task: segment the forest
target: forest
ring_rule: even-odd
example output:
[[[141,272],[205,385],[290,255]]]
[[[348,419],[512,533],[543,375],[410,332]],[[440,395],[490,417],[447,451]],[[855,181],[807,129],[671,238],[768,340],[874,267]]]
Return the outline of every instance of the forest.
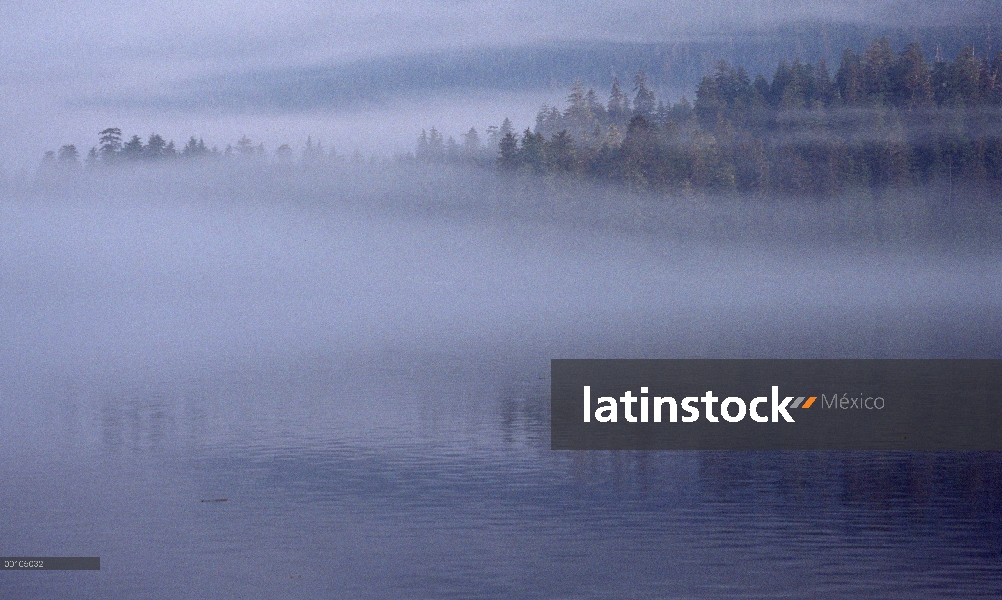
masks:
[[[833,75],[823,59],[815,65],[781,61],[770,80],[760,74],[753,79],[742,69],[722,62],[698,84],[694,104],[683,98],[672,105],[658,101],[643,71],[636,74],[630,95],[614,80],[607,103],[599,101],[594,91],[575,85],[564,109],[544,106],[537,115],[535,127],[517,134],[507,122],[487,136],[498,144],[497,167],[503,170],[526,170],[537,173],[575,173],[646,188],[690,188],[719,191],[778,192],[827,195],[858,187],[897,187],[941,181],[989,189],[998,187],[1002,178],[1002,111],[1002,51],[991,60],[976,56],[972,48],[964,49],[952,62],[940,59],[929,62],[919,44],[911,44],[896,54],[885,37],[870,44],[862,54],[847,49]],[[420,160],[447,160],[458,155],[453,145],[422,133],[415,156]],[[476,132],[472,130],[464,137],[466,154],[476,148]]]
[[[973,46],[963,50],[951,61],[938,56],[929,61],[922,46],[914,42],[896,53],[886,37],[873,41],[861,54],[847,48],[833,73],[823,59],[808,65],[797,60],[780,62],[770,80],[761,73],[752,79],[744,69],[722,62],[696,86],[694,103],[684,97],[673,104],[658,100],[644,71],[638,72],[628,88],[615,78],[606,102],[579,83],[571,89],[565,108],[542,106],[533,127],[518,133],[509,119],[480,133],[472,127],[458,141],[446,138],[435,128],[421,132],[414,152],[395,157],[399,161],[425,163],[474,163],[504,171],[556,176],[573,176],[618,182],[637,189],[829,195],[852,189],[900,187],[932,183],[961,185],[987,191],[1002,187],[1002,51],[992,58],[976,56]],[[91,148],[84,162],[89,165],[202,158],[251,158],[292,164],[298,159],[289,145],[281,145],[271,156],[247,137],[221,151],[192,136],[181,150],[155,133],[144,143],[138,135],[124,141],[119,128],[101,130],[98,145]],[[298,155],[302,164],[334,163],[343,159],[310,139]],[[79,153],[73,144],[45,154],[43,169],[79,164]]]

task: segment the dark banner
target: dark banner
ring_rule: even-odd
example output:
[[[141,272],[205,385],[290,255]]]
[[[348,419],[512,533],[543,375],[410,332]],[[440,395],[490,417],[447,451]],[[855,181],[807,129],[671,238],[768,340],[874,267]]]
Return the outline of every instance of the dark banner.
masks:
[[[100,557],[5,557],[0,559],[0,563],[5,570],[100,570]]]
[[[941,450],[1002,450],[1002,360],[724,360],[696,359],[688,360],[551,360],[551,448],[555,450]]]

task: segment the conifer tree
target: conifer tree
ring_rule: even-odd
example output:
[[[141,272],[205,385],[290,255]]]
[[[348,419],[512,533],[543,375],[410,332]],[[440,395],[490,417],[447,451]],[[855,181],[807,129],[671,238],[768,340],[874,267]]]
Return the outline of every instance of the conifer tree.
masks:
[[[74,144],[72,144],[61,146],[58,152],[58,161],[63,165],[69,165],[74,166],[78,165],[78,158],[79,154]]]
[[[141,138],[137,135],[133,135],[131,139],[122,146],[121,153],[122,158],[132,161],[140,159],[143,155],[144,148]]]
[[[518,156],[517,139],[511,131],[508,131],[500,141],[499,148],[498,165],[503,170],[511,171],[518,167]]]
[[[117,156],[122,147],[121,138],[121,130],[118,128],[106,128],[99,133],[99,152],[103,160],[110,162],[114,160]]]
[[[471,127],[467,133],[463,135],[463,150],[468,157],[476,156],[481,151],[481,144],[479,136],[475,128]]]
[[[864,97],[863,72],[862,63],[860,57],[850,49],[846,49],[842,57],[841,63],[836,75],[836,84],[841,102],[848,106],[856,106],[862,103]]]
[[[166,148],[167,144],[163,138],[163,137],[158,134],[154,133],[149,136],[146,146],[142,148],[143,155],[147,160],[154,161],[162,160],[166,154]]]
[[[528,128],[522,133],[521,146],[518,153],[519,163],[526,165],[534,172],[538,174],[545,172],[546,165],[545,148],[545,143],[542,134],[535,134]]]
[[[607,113],[609,121],[614,124],[624,123],[630,112],[629,98],[626,94],[622,92],[618,78],[614,76],[607,108]]]
[[[909,44],[899,55],[890,74],[890,96],[891,102],[894,106],[912,109],[927,105],[932,99],[931,72],[920,46],[916,44]]]
[[[639,70],[634,79],[634,90],[635,94],[634,103],[634,114],[643,116],[645,119],[650,120],[656,104],[654,92],[650,90],[647,77],[643,70]]]

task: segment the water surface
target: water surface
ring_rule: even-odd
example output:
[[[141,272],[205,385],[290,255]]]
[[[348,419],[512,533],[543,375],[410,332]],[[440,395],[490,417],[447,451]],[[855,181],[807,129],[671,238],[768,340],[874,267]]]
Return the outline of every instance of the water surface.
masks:
[[[102,556],[101,572],[2,573],[3,597],[571,597],[578,598],[823,597],[998,597],[1002,592],[1002,458],[996,453],[703,452],[550,452],[548,359],[582,357],[1001,357],[999,206],[971,201],[953,207],[926,189],[905,197],[808,202],[646,197],[573,183],[394,168],[384,172],[320,173],[216,170],[130,174],[8,188],[0,207],[0,410],[0,555]]]

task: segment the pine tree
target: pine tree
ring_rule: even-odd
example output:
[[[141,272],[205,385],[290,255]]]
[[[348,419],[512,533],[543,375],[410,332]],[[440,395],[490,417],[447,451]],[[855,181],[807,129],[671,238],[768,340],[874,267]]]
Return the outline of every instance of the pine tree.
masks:
[[[927,105],[932,100],[931,72],[920,46],[916,44],[910,44],[898,56],[891,73],[890,98],[894,106],[911,109]]]
[[[967,47],[962,50],[954,62],[952,70],[952,83],[956,90],[955,96],[967,106],[974,106],[980,104],[981,98],[981,85],[980,80],[983,69],[981,63],[976,57],[973,47]]]
[[[931,71],[930,79],[932,90],[933,98],[936,104],[941,106],[948,105],[953,105],[957,100],[958,96],[956,86],[953,80],[954,72],[951,65],[947,62],[942,60],[937,60],[934,64]]]
[[[546,146],[545,153],[548,169],[552,171],[561,172],[570,172],[574,170],[575,166],[575,157],[573,143],[572,139],[567,130],[564,130],[554,135],[551,140]]]
[[[137,135],[133,135],[128,142],[123,145],[120,154],[124,159],[132,161],[140,159],[143,155],[143,144],[141,138]]]
[[[615,172],[616,177],[634,186],[644,186],[659,183],[660,145],[655,126],[640,113],[630,119],[626,135],[621,145]]]
[[[842,103],[848,106],[856,106],[862,104],[864,97],[863,72],[862,63],[860,57],[848,48],[843,54],[841,63],[836,75],[836,84]]]
[[[881,104],[888,100],[891,90],[891,71],[895,62],[895,58],[888,38],[884,37],[874,41],[865,51],[862,60],[862,75],[863,93],[868,103],[873,104]]]
[[[486,145],[488,150],[496,152],[498,148],[501,138],[499,131],[499,127],[495,125],[489,125],[486,129]]]
[[[518,156],[517,139],[511,131],[508,131],[500,141],[499,148],[498,164],[501,169],[509,171],[514,170],[518,167]]]
[[[99,145],[100,143],[99,152],[103,161],[110,162],[115,159],[122,148],[121,137],[121,130],[118,128],[106,128],[100,132]]]
[[[586,100],[585,91],[579,78],[575,82],[568,97],[568,107],[564,114],[573,121],[582,119],[588,110]]]
[[[591,111],[588,96],[583,87],[580,80],[577,80],[574,85],[568,98],[568,106],[558,126],[568,129],[580,139],[585,139],[598,123]],[[537,129],[537,133],[543,135],[544,131]]]
[[[589,89],[585,96],[585,103],[589,114],[592,119],[601,123],[606,121],[605,109],[601,102],[598,101],[597,95],[594,89]]]
[[[183,149],[182,148],[181,156],[187,158],[194,158],[204,156],[209,153],[203,141],[201,138],[196,139],[195,136],[191,136]]]
[[[534,172],[538,174],[546,172],[545,141],[542,134],[535,134],[527,128],[523,133],[521,140],[521,146],[518,153],[519,163],[526,165]]]
[[[72,144],[61,146],[58,152],[58,160],[61,165],[68,166],[78,166],[79,162],[78,161],[79,154],[74,144]]]
[[[167,144],[163,138],[158,134],[153,133],[149,137],[146,146],[142,149],[144,157],[148,160],[153,161],[157,161],[161,160],[165,157]]]
[[[293,152],[291,148],[288,144],[281,144],[275,151],[276,161],[282,164],[288,164],[292,162],[293,158],[292,159]]]
[[[645,119],[650,120],[656,105],[656,101],[654,93],[649,89],[647,77],[643,70],[639,70],[634,79],[634,90],[635,94],[634,103],[634,114],[643,116]]]
[[[819,60],[815,70],[816,94],[817,99],[820,105],[825,107],[829,107],[835,104],[838,98],[838,91],[834,83],[831,79],[826,60],[823,56]]]
[[[444,141],[442,136],[434,126],[429,130],[428,141],[428,153],[429,159],[433,162],[440,162],[444,160],[445,156],[445,150]]]
[[[317,143],[313,143],[311,136],[308,136],[306,143],[302,151],[302,164],[309,166],[315,166],[323,162],[326,156],[325,152],[322,145],[319,141]],[[250,146],[249,142],[247,145]]]
[[[630,112],[629,99],[627,95],[622,92],[618,78],[614,76],[607,108],[607,114],[609,121],[613,124],[624,124]]]
[[[475,128],[471,127],[467,133],[463,135],[463,150],[467,157],[475,157],[481,152],[481,144],[479,136]]]
[[[241,139],[237,143],[236,149],[239,154],[240,155],[247,158],[254,156],[255,150],[252,141],[246,135],[242,135]],[[314,152],[315,148],[311,148],[311,159],[315,159]],[[316,148],[320,148],[319,143]]]
[[[508,117],[505,117],[499,129],[498,128],[498,133],[502,139],[508,134],[510,133],[514,135],[514,127],[512,123]]]

